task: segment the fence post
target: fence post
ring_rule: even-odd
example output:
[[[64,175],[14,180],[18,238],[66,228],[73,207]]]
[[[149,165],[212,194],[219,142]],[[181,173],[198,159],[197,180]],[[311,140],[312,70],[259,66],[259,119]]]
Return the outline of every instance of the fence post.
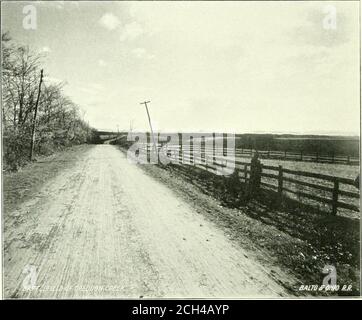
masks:
[[[183,154],[182,139],[182,133],[178,133],[179,141],[179,164],[182,164],[183,162]]]
[[[350,156],[348,154],[347,159],[347,164],[350,164]]]
[[[146,151],[147,163],[150,163],[151,162],[150,147],[150,134],[148,131],[146,134],[147,138],[146,143]]]
[[[193,136],[190,136],[189,140],[190,138],[190,164],[193,165],[194,163],[194,155]]]
[[[283,170],[281,165],[277,166],[279,167],[278,174],[278,193],[279,201],[283,200],[282,199],[283,185]]]
[[[249,196],[254,197],[258,195],[260,187],[262,170],[262,165],[259,159],[258,158],[258,154],[256,153],[252,159],[250,165],[250,174],[249,181],[248,186],[249,184]]]
[[[228,139],[227,133],[223,133],[223,155],[224,157],[227,156],[227,137]]]
[[[303,150],[301,150],[300,155],[300,160],[303,161]]]
[[[200,148],[201,148],[200,153],[201,163],[204,164],[206,163],[205,158],[206,160],[206,156],[205,147],[206,149],[205,137],[203,136],[201,137]]]
[[[160,140],[160,134],[158,131],[157,136],[156,150],[157,158],[157,164],[159,165],[161,164],[160,159],[160,150],[162,147],[162,142]],[[168,152],[166,153],[167,155],[168,157]],[[167,139],[168,141],[168,138]]]
[[[212,155],[213,159],[212,162],[212,166],[214,166],[216,162],[216,149],[215,151],[216,146],[215,137],[215,133],[211,134],[213,135],[213,142]]]
[[[339,186],[339,182],[337,178],[335,176],[334,178],[334,184],[332,200],[332,214],[335,215],[337,214],[338,204],[338,200]]]

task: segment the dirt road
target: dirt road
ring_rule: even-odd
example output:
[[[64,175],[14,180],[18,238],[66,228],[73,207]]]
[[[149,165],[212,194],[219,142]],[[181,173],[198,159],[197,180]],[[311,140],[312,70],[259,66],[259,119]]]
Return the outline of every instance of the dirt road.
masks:
[[[120,297],[243,297],[284,295],[284,289],[272,280],[262,266],[248,257],[246,252],[232,243],[217,226],[196,212],[164,185],[147,175],[137,166],[129,163],[123,153],[112,145],[97,145],[87,150],[75,164],[47,183],[36,196],[21,205],[19,210],[5,213],[5,272],[4,277],[6,297]]]

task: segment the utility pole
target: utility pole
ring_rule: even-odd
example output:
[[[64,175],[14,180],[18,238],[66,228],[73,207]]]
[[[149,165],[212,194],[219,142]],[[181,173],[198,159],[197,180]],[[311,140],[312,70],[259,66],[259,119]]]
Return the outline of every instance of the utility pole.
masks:
[[[30,157],[29,155],[30,161],[32,161],[33,157],[34,146],[35,140],[35,135],[36,121],[38,106],[39,101],[40,97],[41,90],[41,86],[43,79],[43,69],[41,69],[40,79],[39,84],[37,97],[35,105],[35,109],[34,113],[32,129],[31,141],[30,150]]]
[[[146,108],[148,119],[151,131],[152,136],[153,144],[156,154],[157,156],[158,154],[158,152],[157,147],[155,142],[153,130],[150,117],[148,108],[147,104],[151,102],[149,101],[145,101],[139,104],[144,104]]]

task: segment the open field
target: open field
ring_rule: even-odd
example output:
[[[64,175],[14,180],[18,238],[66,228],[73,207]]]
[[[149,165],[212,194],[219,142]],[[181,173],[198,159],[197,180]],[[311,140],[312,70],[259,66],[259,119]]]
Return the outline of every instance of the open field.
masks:
[[[266,159],[261,159],[261,162],[268,165],[275,166],[281,165],[286,168],[294,170],[299,170],[313,172],[322,174],[331,175],[348,178],[355,179],[359,172],[359,166],[351,166],[343,164],[318,163],[314,162],[287,161],[282,160]],[[249,158],[240,158],[246,161],[251,159]]]

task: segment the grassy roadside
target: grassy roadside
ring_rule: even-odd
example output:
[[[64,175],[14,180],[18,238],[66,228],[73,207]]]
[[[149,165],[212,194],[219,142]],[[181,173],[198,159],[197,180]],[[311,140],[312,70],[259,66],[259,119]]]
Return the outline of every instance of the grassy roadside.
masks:
[[[141,166],[146,173],[170,187],[175,193],[193,206],[195,210],[209,219],[222,228],[227,236],[247,250],[270,271],[270,276],[285,287],[291,295],[346,295],[355,296],[359,295],[359,220],[316,214],[300,208],[294,208],[288,204],[281,207],[273,207],[272,203],[268,203],[267,196],[259,201],[253,201],[238,207],[228,206],[221,198],[218,190],[213,184],[212,175],[202,170],[190,169],[183,170],[181,166],[171,166],[161,167],[149,165]],[[334,265],[337,271],[337,284],[344,285],[352,285],[352,291],[334,293],[299,291],[300,285],[321,285],[324,277],[323,270],[324,266],[329,264]]]
[[[36,161],[27,164],[16,172],[11,172],[3,173],[2,179],[3,195],[3,208],[5,213],[15,210],[20,204],[29,199],[40,190],[43,185],[63,170],[71,166],[82,157],[83,154],[93,146],[84,144],[82,145],[73,146],[57,152],[49,156],[37,157]]]

